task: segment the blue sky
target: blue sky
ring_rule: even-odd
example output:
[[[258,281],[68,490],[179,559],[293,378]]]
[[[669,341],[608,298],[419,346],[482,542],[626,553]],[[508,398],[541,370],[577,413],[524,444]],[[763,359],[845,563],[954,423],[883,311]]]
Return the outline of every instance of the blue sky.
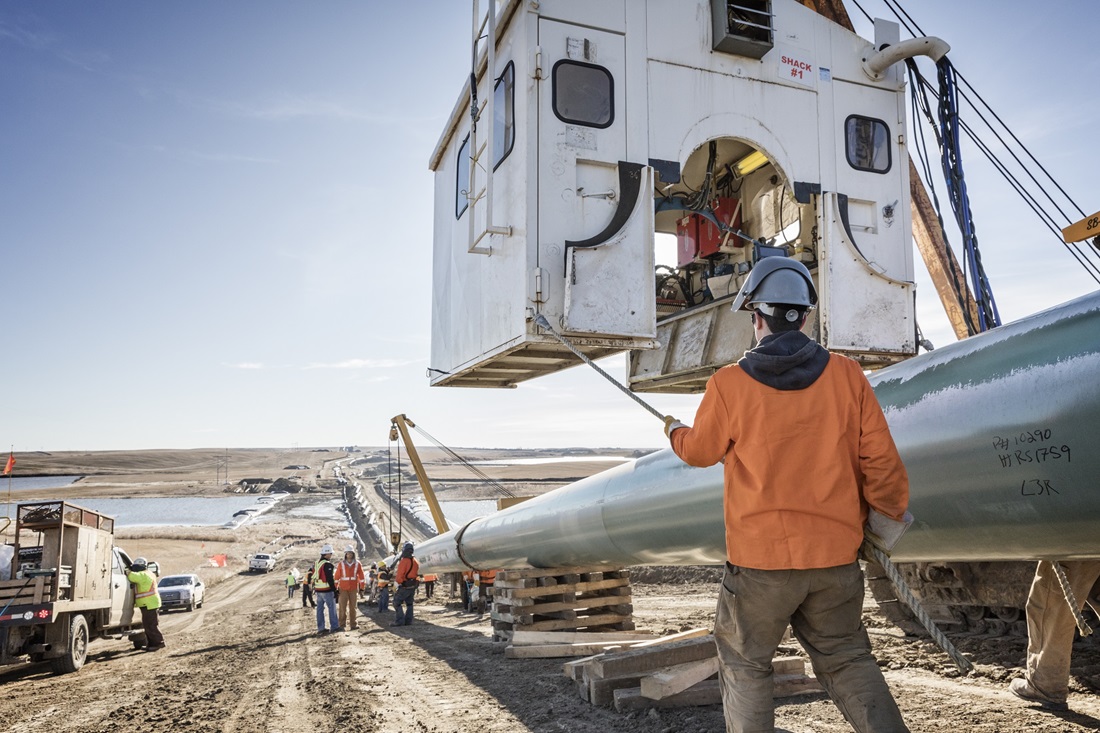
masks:
[[[425,377],[430,341],[432,178],[426,164],[468,71],[469,4],[462,2],[192,2],[8,2],[0,2],[0,295],[6,348],[0,380],[0,445],[20,451],[166,447],[384,444],[390,416],[403,411],[449,446],[661,446],[661,425],[589,370],[575,369],[503,392],[429,388]],[[1095,140],[1100,111],[1092,86],[1100,70],[1090,35],[1100,11],[1086,1],[1050,4],[1039,14],[1033,2],[908,2],[923,30],[948,40],[956,64],[1089,213],[1100,208]],[[985,262],[1006,321],[1093,290],[1095,284],[970,151],[968,172]],[[925,277],[918,312],[926,335],[939,345],[952,338]],[[658,409],[691,419],[698,397],[649,396]],[[603,366],[623,378],[622,358],[611,358]],[[881,0],[868,0],[863,7],[884,15]]]

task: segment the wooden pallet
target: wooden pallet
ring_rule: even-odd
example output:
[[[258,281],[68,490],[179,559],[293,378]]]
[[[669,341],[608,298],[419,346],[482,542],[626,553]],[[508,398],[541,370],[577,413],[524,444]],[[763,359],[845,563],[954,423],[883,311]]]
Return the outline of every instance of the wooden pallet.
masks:
[[[686,633],[635,644],[625,648],[605,651],[586,658],[564,663],[563,670],[564,675],[574,681],[579,697],[593,704],[605,706],[613,705],[621,712],[651,708],[722,704],[720,686],[717,678],[718,666],[717,649],[712,635],[701,635],[697,632]],[[777,657],[774,661],[774,697],[781,697],[821,691],[818,681],[805,673],[805,661],[801,656]]]
[[[492,624],[494,641],[512,642],[516,631],[605,632],[634,631],[629,571],[620,569],[555,568],[502,571],[497,574],[493,592]]]

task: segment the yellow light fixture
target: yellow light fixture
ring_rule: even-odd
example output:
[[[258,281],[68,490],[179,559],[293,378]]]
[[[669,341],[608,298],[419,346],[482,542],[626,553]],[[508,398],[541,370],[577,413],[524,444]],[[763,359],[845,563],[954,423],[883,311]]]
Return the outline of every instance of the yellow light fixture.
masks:
[[[734,171],[740,178],[762,167],[770,162],[762,151],[757,150],[744,157],[735,163],[733,167]]]

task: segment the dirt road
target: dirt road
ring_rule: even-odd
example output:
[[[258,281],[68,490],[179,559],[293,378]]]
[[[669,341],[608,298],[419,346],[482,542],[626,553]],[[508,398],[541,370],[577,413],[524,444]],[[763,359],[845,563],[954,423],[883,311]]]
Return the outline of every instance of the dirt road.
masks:
[[[358,732],[505,733],[567,731],[582,733],[645,733],[722,730],[721,709],[716,706],[625,715],[584,703],[561,672],[561,660],[508,660],[489,638],[489,621],[461,613],[457,605],[446,605],[446,587],[437,590],[437,599],[417,606],[414,626],[391,630],[389,613],[379,616],[364,607],[358,631],[317,637],[314,613],[301,607],[300,597],[288,601],[282,582],[286,569],[311,562],[315,547],[289,548],[271,575],[232,573],[209,588],[208,601],[201,610],[164,614],[162,625],[169,648],[157,653],[139,652],[123,640],[94,642],[85,669],[64,677],[51,676],[46,665],[0,669],[0,719],[12,733],[52,731],[137,733],[153,730],[193,731]],[[1100,699],[1094,691],[1100,682],[1100,653],[1094,645],[1075,655],[1073,713],[1053,715],[1028,706],[1007,694],[1007,681],[1019,673],[1023,641],[973,637],[955,640],[978,664],[979,674],[958,679],[943,656],[928,643],[903,638],[868,604],[866,616],[879,657],[912,731],[1007,731],[1076,732],[1100,729]],[[638,628],[659,633],[712,625],[716,585],[686,568],[651,574],[659,582],[635,584],[634,601]],[[832,703],[821,694],[780,701],[777,717],[782,730],[833,733],[849,730]],[[320,535],[335,536],[344,529],[333,519]]]

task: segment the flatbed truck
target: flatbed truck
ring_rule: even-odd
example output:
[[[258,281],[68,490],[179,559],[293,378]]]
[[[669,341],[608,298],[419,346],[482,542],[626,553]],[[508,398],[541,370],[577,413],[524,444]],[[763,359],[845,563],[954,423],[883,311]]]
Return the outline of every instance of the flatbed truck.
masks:
[[[16,507],[14,543],[3,549],[6,557],[10,552],[10,567],[0,566],[0,666],[26,661],[48,662],[56,674],[72,673],[83,667],[91,639],[129,634],[136,648],[144,644],[143,634],[133,634],[134,593],[126,574],[131,559],[114,544],[114,518],[64,501],[23,502]]]

